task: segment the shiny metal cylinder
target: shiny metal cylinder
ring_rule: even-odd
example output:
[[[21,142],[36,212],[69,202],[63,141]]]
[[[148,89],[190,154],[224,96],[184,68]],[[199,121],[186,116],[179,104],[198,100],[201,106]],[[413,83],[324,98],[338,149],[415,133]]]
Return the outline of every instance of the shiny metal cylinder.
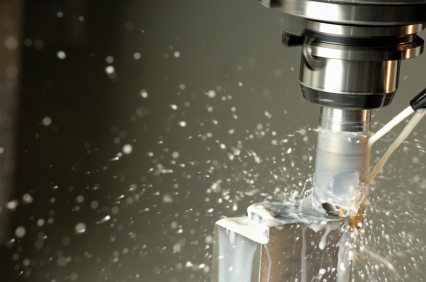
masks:
[[[359,190],[369,173],[369,153],[367,141],[370,134],[369,130],[370,124],[370,110],[347,111],[340,109],[325,107],[321,107],[320,124],[318,130],[318,138],[312,204],[315,209],[322,209],[325,202],[337,208],[341,207],[346,211],[357,208],[356,202]]]
[[[300,81],[304,97],[311,102],[326,106],[349,109],[372,109],[387,106],[391,101],[398,87],[400,64],[400,60],[388,61],[357,61],[322,58],[316,59],[322,62],[321,66],[313,68],[307,60],[305,55],[302,56],[300,75]]]
[[[369,131],[370,127],[371,117],[371,110],[346,110],[322,106],[320,112],[319,124],[322,128],[334,131],[345,131],[352,132]]]
[[[263,6],[277,10],[290,15],[321,22],[326,22],[353,25],[376,25],[380,26],[399,25],[405,25],[425,22],[426,16],[426,1],[385,0],[381,1],[373,0],[333,0],[329,1],[307,0],[256,0]]]

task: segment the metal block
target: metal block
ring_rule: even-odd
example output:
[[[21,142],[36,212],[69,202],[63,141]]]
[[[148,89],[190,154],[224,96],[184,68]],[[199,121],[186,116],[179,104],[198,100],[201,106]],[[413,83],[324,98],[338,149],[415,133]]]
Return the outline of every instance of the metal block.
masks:
[[[352,269],[352,237],[349,228],[348,220],[332,216],[321,214],[289,204],[264,202],[260,204],[256,204],[248,208],[248,217],[222,219],[215,223],[215,236],[213,250],[212,273],[212,282],[273,282],[296,281],[300,282],[323,281],[334,281],[343,282],[350,281]]]

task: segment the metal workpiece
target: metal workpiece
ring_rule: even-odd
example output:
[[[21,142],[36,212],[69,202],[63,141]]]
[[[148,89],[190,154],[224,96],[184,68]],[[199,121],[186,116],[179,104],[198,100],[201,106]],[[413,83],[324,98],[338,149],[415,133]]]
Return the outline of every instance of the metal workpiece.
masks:
[[[274,9],[284,13],[311,20],[323,22],[356,25],[407,25],[421,23],[425,22],[426,8],[426,1],[406,1],[399,0],[395,1],[389,0],[338,0],[324,1],[302,0],[258,0],[258,3],[268,8]]]
[[[320,110],[319,124],[322,128],[327,129],[334,131],[341,131],[356,132],[369,131],[370,127],[371,119],[371,110],[345,110],[336,108],[326,107],[322,106]]]
[[[212,265],[212,282],[267,282],[300,281],[304,282],[313,281],[350,281],[352,270],[352,257],[353,239],[348,228],[348,219],[318,214],[291,204],[273,203],[273,210],[268,210],[280,223],[266,229],[265,234],[268,238],[268,242],[260,243],[250,238],[249,234],[244,232],[245,225],[240,225],[241,233],[219,221],[215,224]],[[247,226],[257,226],[262,229],[262,224],[254,222],[247,217]],[[242,218],[230,218],[224,220],[240,222]]]

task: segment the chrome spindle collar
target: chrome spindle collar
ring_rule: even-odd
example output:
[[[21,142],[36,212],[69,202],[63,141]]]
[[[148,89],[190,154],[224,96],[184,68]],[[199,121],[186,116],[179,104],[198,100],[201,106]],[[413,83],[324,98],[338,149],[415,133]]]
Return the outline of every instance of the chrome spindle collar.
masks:
[[[371,117],[371,110],[346,110],[328,107],[322,106],[320,112],[320,116],[319,123],[321,127],[335,131],[343,131],[356,132],[369,131],[370,127]]]

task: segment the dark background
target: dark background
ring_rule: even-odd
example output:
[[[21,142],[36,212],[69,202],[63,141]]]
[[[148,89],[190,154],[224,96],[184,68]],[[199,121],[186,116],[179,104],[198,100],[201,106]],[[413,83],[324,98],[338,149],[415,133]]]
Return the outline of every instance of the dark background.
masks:
[[[298,83],[300,48],[286,48],[280,44],[281,27],[280,14],[265,9],[252,0],[182,1],[33,1],[23,2],[20,47],[20,76],[16,120],[16,171],[13,188],[2,210],[10,212],[6,238],[0,246],[0,281],[163,281],[167,282],[210,281],[213,223],[224,216],[242,216],[250,203],[262,201],[299,201],[311,187],[319,107],[304,101]],[[416,133],[395,153],[384,172],[372,186],[364,233],[359,236],[354,274],[355,281],[422,281],[424,274],[425,188],[423,148],[425,140],[424,123],[420,123]],[[373,132],[407,106],[410,98],[425,87],[425,55],[402,63],[399,93],[388,108],[373,113]],[[372,164],[384,152],[388,143],[384,140],[377,144],[372,156]],[[133,146],[130,154],[122,152],[125,145]],[[59,50],[66,54],[65,60],[58,57]],[[115,67],[112,73],[105,72],[108,66]],[[394,264],[395,271],[390,270],[388,263]]]

